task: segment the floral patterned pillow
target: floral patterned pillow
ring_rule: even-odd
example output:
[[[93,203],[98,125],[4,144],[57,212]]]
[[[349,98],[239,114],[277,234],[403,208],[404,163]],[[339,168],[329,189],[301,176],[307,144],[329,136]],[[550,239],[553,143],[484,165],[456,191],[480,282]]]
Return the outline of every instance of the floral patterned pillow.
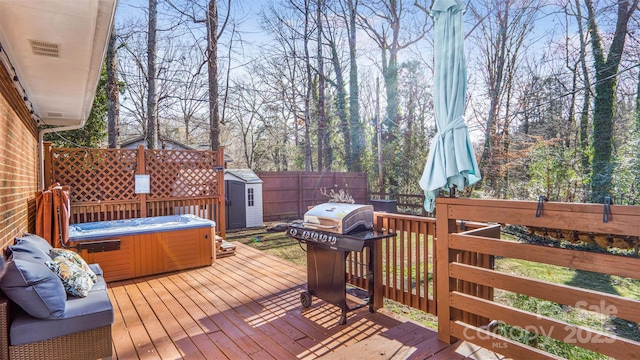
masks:
[[[72,295],[80,297],[86,297],[93,286],[94,282],[88,274],[75,263],[59,255],[52,260],[46,261],[46,265],[61,279],[66,292]]]
[[[76,253],[70,250],[58,248],[52,248],[50,252],[51,258],[62,257],[74,263],[88,274],[95,284],[98,280],[97,276],[91,269],[82,257]]]

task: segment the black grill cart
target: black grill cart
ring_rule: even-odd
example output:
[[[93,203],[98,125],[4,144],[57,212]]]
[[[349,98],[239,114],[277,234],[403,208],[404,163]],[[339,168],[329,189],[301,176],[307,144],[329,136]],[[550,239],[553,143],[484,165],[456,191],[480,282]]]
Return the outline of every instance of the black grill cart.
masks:
[[[288,235],[305,244],[307,253],[307,291],[301,294],[301,303],[304,308],[310,307],[314,296],[339,307],[342,311],[339,320],[340,325],[346,324],[346,316],[347,312],[369,305],[369,311],[374,312],[373,302],[374,288],[374,270],[375,248],[374,243],[388,237],[395,237],[393,233],[384,233],[372,230],[365,230],[357,231],[346,234],[339,234],[306,228],[298,224],[292,224],[288,230]],[[367,274],[365,274],[368,289],[355,288],[348,284],[346,266],[352,251],[366,253]],[[362,301],[351,307],[347,302],[347,286],[354,290],[353,292],[364,295],[357,297]]]

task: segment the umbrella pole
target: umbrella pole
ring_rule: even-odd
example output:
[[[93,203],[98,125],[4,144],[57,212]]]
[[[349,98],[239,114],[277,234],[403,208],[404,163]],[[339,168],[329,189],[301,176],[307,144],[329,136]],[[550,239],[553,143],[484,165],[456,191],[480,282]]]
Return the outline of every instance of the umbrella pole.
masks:
[[[450,191],[449,198],[455,198],[456,196],[456,191],[457,187],[458,186],[454,185],[450,188]]]

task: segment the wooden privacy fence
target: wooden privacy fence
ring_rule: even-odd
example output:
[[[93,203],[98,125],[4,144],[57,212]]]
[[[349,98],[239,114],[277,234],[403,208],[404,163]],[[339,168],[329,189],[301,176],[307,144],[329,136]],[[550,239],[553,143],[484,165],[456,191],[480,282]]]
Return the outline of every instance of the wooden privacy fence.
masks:
[[[216,221],[216,232],[224,237],[225,233],[225,222],[223,160],[223,148],[218,151],[172,150],[148,150],[141,146],[136,149],[105,149],[53,148],[50,143],[45,143],[45,175],[45,187],[57,182],[70,187],[71,213],[71,223],[79,223],[166,215],[191,214]],[[135,193],[135,175],[150,175],[150,193]]]
[[[321,194],[321,190],[325,188],[327,192],[343,189],[348,192],[358,204],[368,204],[368,194],[367,175],[363,173],[335,172],[316,172],[288,171],[286,172],[256,172],[263,182],[262,190],[263,194],[263,221],[276,221],[290,219],[301,219],[307,210],[307,207],[327,202],[328,198]]]
[[[623,237],[637,242],[640,235],[640,207],[593,204],[549,203],[539,204],[535,202],[439,198],[437,205],[437,291],[439,340],[448,342],[463,339],[514,359],[558,358],[533,346],[538,336],[545,336],[608,356],[620,359],[638,358],[640,343],[611,333],[568,323],[547,315],[519,309],[465,292],[467,285],[482,286],[549,301],[571,307],[576,311],[587,311],[605,317],[614,317],[636,323],[640,322],[640,294],[626,295],[609,293],[536,279],[536,273],[526,277],[503,271],[489,269],[461,261],[467,253],[478,253],[602,274],[605,278],[620,277],[640,281],[640,258],[559,248],[496,239],[487,235],[491,231],[483,229],[457,233],[455,222],[460,219],[521,225],[546,229],[550,233],[562,230],[577,233],[604,234],[608,237]],[[491,325],[479,326],[472,323],[465,312],[476,317],[496,321]],[[514,329],[519,331],[500,332],[501,330]],[[533,334],[518,337],[512,334]]]

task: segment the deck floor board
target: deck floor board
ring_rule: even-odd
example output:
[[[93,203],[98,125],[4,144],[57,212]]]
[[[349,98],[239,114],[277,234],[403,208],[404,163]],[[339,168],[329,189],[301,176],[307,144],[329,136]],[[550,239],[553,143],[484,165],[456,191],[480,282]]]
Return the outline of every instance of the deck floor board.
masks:
[[[339,309],[317,298],[309,309],[301,309],[300,293],[306,289],[306,269],[241,244],[237,244],[236,255],[217,259],[212,266],[123,281],[109,283],[109,294],[115,309],[115,321],[113,327],[113,358],[118,359],[311,359],[321,358],[332,359],[424,358],[449,356],[463,358],[451,345],[438,341],[436,332],[391,314],[383,309],[376,313],[370,313],[366,307],[348,313],[347,325],[338,325]]]

